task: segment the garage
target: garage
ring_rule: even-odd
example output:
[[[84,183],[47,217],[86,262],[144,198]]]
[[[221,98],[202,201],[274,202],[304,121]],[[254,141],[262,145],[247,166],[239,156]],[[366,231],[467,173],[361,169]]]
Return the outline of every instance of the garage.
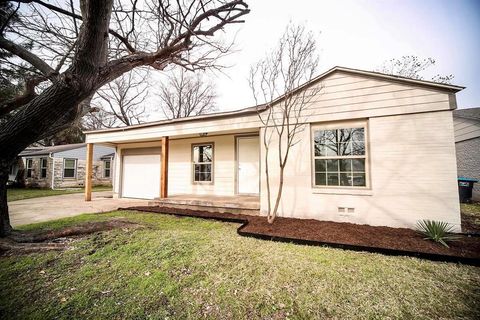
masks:
[[[161,166],[160,149],[152,148],[151,149],[125,150],[123,157],[122,192],[122,197],[130,198],[149,199],[159,198],[160,192],[160,178]]]

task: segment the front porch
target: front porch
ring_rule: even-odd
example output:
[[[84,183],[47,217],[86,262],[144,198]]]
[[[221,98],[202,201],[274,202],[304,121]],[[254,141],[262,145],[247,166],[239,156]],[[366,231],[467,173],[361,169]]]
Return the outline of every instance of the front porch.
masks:
[[[260,211],[260,203],[259,196],[246,195],[226,196],[209,195],[187,194],[183,194],[181,195],[171,195],[167,198],[159,198],[149,202],[149,206],[159,206],[170,207],[180,209],[184,209],[204,211],[217,213],[222,212],[234,214],[251,215],[259,215]]]

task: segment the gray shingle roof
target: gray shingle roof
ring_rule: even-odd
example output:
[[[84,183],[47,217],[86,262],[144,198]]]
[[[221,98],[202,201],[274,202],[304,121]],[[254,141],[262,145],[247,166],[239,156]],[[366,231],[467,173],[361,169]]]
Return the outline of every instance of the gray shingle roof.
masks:
[[[87,143],[77,143],[79,144],[75,144],[61,145],[45,147],[40,149],[34,148],[36,149],[30,149],[28,148],[20,153],[19,156],[32,156],[47,155],[51,153],[53,153],[70,150],[85,147]]]

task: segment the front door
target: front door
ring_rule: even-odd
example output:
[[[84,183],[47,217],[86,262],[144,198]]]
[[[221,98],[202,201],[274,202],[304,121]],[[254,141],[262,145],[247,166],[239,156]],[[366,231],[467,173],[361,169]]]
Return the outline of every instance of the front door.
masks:
[[[259,136],[249,136],[247,137],[237,137],[237,194],[259,194],[259,176],[260,172],[259,163]]]

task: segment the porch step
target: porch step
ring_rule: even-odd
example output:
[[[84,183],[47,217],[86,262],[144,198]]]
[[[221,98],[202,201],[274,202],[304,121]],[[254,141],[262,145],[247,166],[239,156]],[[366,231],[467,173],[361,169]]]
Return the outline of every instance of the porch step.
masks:
[[[214,199],[186,199],[171,197],[173,198],[157,199],[148,202],[148,206],[163,206],[175,208],[212,212],[224,212],[233,214],[256,215],[260,215],[260,205],[258,201],[240,201],[235,198],[235,201]]]

